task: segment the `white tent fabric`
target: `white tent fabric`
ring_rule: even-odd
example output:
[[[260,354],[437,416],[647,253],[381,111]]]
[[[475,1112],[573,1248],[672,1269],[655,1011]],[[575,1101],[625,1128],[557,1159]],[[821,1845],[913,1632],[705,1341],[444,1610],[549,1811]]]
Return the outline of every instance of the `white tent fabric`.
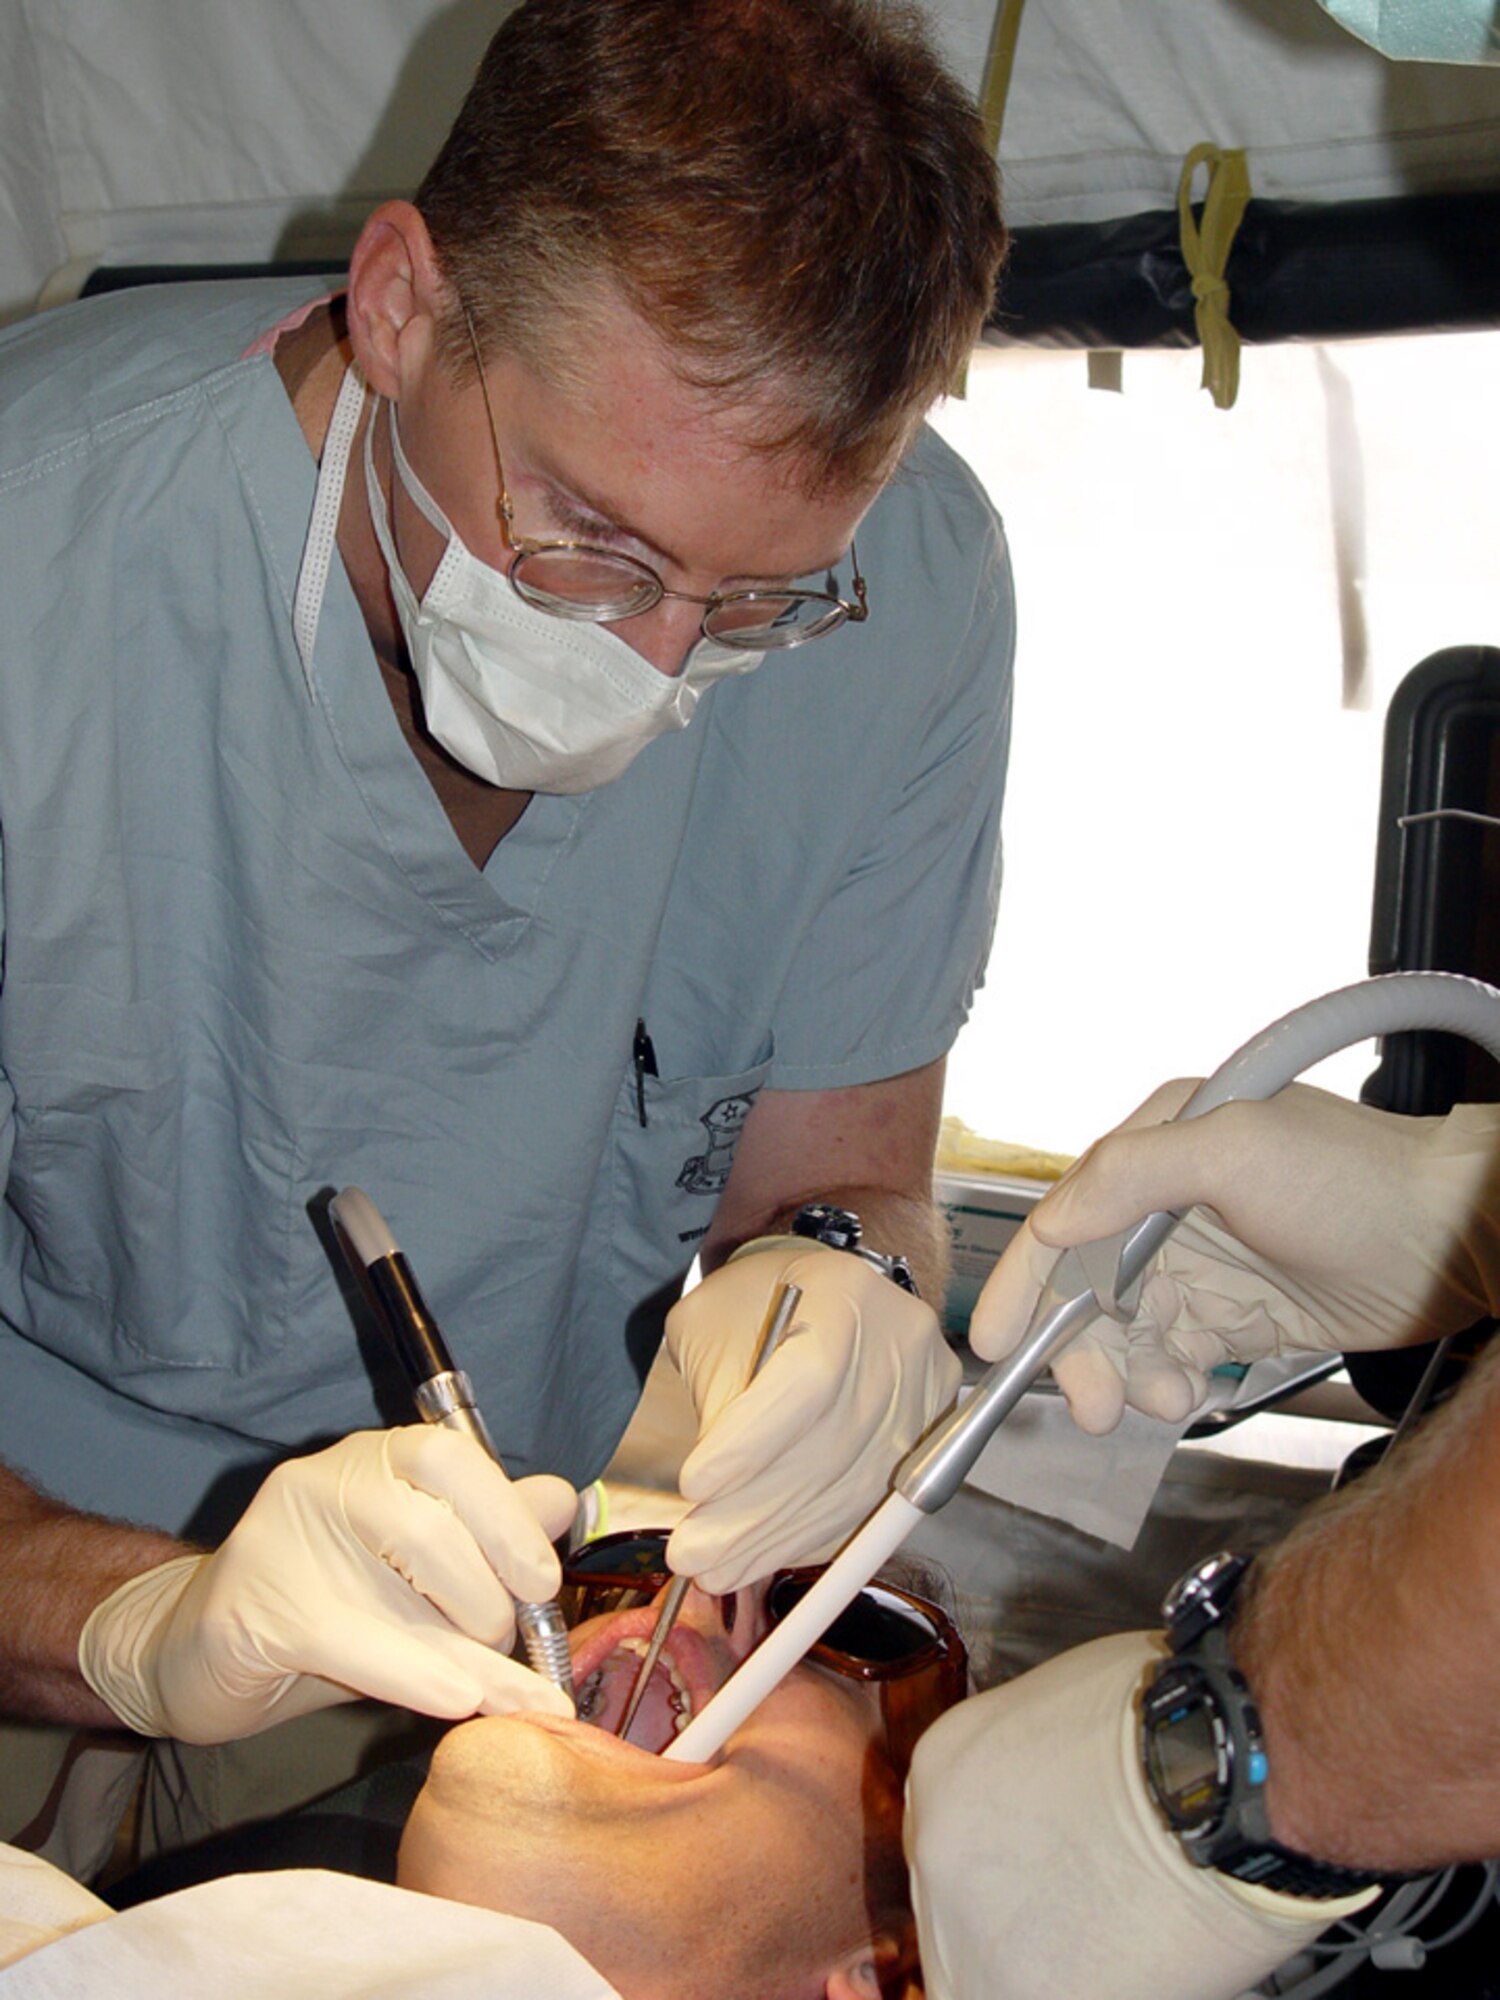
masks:
[[[440,141],[490,34],[506,10],[491,0],[251,0],[0,0],[0,316],[29,308],[50,278],[52,296],[69,297],[94,264],[209,263],[342,255],[368,209],[384,196],[410,192]]]
[[[341,255],[373,202],[412,189],[457,107],[481,50],[513,0],[64,0],[0,0],[0,320],[73,293],[95,263],[226,262]],[[1313,0],[1027,0],[1001,149],[1010,218],[1018,225],[1085,220],[1172,206],[1182,157],[1199,140],[1249,148],[1253,191],[1261,197],[1343,200],[1493,184],[1500,178],[1500,70],[1391,63],[1337,27]],[[978,89],[998,0],[926,0],[957,70]]]
[[[1500,72],[1468,67],[1393,64],[1335,24],[1313,0],[1025,0],[1000,150],[1008,217],[1014,226],[1086,221],[1174,207],[1183,158],[1200,141],[1247,149],[1253,196],[1277,200],[1348,201],[1500,185]],[[952,59],[967,78],[982,75],[991,0],[933,0]]]

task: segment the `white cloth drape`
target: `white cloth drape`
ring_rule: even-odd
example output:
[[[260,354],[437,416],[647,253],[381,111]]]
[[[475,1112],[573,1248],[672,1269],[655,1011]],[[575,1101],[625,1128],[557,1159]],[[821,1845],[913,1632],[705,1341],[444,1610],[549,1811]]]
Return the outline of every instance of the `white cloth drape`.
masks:
[[[43,1861],[0,1843],[0,2000],[83,2000],[83,1996],[109,1994],[112,2000],[194,2000],[507,2000],[618,2000],[618,1994],[557,1932],[544,1925],[343,1875],[307,1869],[231,1876],[114,1914],[97,1898]]]

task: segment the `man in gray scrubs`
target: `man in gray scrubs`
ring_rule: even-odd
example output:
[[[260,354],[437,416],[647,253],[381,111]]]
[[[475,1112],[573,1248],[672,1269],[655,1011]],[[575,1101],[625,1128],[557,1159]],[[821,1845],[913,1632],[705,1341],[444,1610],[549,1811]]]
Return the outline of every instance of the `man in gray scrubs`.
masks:
[[[511,1597],[550,1594],[567,1489],[600,1472],[664,1333],[701,1416],[673,1564],[718,1591],[830,1551],[957,1383],[933,1310],[944,1261],[929,1185],[943,1069],[991,935],[1009,708],[1011,593],[1001,529],[972,476],[920,423],[980,332],[1004,246],[993,168],[973,110],[901,13],[844,0],[537,0],[506,21],[417,200],[383,204],[360,235],[344,291],[285,282],[154,288],[43,315],[0,340],[0,612],[4,979],[0,1010],[0,1700],[28,1716],[220,1743],[359,1691],[439,1714],[556,1704],[555,1692],[492,1651],[511,1634]],[[365,1186],[420,1273],[517,1486],[461,1440],[376,1431],[410,1415],[378,1342],[361,1343],[320,1222],[330,1188]],[[768,1299],[787,1277],[803,1290],[797,1325],[750,1394],[738,1396]],[[695,1252],[707,1281],[672,1307]]]

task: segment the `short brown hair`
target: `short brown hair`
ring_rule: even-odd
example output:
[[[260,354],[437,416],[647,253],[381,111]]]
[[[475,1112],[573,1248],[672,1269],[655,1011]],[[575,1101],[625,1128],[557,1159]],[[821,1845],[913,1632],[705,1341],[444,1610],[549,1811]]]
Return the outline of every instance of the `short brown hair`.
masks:
[[[888,0],[526,0],[496,33],[451,133],[416,197],[446,275],[471,311],[485,352],[508,350],[545,369],[564,317],[613,292],[657,334],[682,380],[755,412],[752,441],[771,451],[804,454],[822,481],[856,481],[886,468],[925,409],[946,389],[981,330],[1005,248],[996,172],[974,104],[933,53],[915,8]],[[456,309],[442,330],[445,355],[459,374],[470,364],[466,330]]]

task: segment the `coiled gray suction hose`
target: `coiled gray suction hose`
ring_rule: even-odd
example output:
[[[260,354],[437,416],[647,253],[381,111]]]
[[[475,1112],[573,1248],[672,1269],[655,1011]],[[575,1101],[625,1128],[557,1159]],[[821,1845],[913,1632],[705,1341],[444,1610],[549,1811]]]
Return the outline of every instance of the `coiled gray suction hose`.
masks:
[[[707,1761],[807,1651],[924,1516],[936,1512],[951,1498],[1000,1424],[1051,1362],[1103,1309],[1076,1251],[1059,1258],[1049,1286],[1018,1349],[986,1370],[970,1397],[929,1432],[897,1470],[894,1487],[803,1598],[662,1754],[672,1759]],[[1268,1099],[1317,1061],[1368,1038],[1418,1030],[1450,1032],[1474,1041],[1500,1062],[1500,991],[1478,980],[1439,972],[1393,973],[1332,992],[1282,1017],[1231,1055],[1195,1092],[1178,1116],[1193,1118],[1233,1099]],[[1139,1277],[1181,1217],[1162,1211],[1120,1235],[1115,1291],[1124,1291]]]

